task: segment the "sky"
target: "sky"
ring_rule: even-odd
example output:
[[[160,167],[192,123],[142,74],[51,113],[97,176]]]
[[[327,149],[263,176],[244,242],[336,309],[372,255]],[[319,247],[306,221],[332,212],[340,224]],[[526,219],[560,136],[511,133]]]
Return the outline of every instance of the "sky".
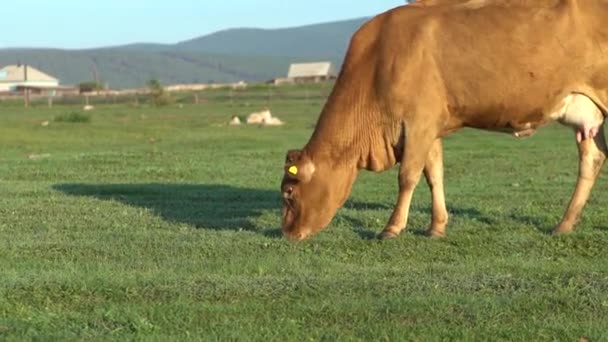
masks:
[[[0,36],[0,48],[37,47],[72,49],[83,49],[97,47],[112,46],[143,42],[150,43],[176,43],[225,29],[246,27],[265,28],[277,28],[298,26],[317,23],[371,16],[406,3],[402,0],[312,0],[302,1],[288,0],[85,0],[18,0],[4,1],[0,9],[0,16],[4,34]]]

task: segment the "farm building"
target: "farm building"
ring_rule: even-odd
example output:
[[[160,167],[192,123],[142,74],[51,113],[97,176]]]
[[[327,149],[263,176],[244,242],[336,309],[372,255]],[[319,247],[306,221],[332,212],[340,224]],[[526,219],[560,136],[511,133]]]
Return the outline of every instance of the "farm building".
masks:
[[[22,86],[53,87],[59,86],[59,80],[33,67],[24,64],[22,65],[10,65],[0,69],[0,91],[4,92],[17,90],[17,87]]]
[[[60,86],[58,79],[47,74],[35,68],[25,64],[21,64],[17,65],[10,65],[0,69],[0,93],[22,92],[27,89],[31,94],[54,95],[58,93],[70,93],[76,90],[72,87]]]
[[[314,63],[299,63],[291,64],[288,72],[287,79],[292,82],[298,83],[305,82],[318,82],[335,78],[336,77],[336,73],[333,66],[331,62],[318,62]]]

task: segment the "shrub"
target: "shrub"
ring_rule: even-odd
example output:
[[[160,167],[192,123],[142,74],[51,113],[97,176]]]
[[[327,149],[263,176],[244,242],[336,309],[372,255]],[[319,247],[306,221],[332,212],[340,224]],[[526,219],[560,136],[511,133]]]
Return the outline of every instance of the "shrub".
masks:
[[[170,104],[174,101],[169,94],[165,90],[161,83],[157,79],[153,79],[148,81],[147,85],[149,90],[150,97],[150,101],[153,105],[158,106],[165,106]]]
[[[90,122],[91,118],[91,116],[90,115],[78,112],[70,112],[68,113],[61,114],[59,115],[54,117],[54,121],[57,122],[80,123],[85,123]]]

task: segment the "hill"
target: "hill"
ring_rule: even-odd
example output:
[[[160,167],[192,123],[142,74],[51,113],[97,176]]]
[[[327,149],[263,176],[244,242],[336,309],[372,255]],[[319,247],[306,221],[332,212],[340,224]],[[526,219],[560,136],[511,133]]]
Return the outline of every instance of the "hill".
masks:
[[[176,44],[177,49],[191,51],[201,51],[220,54],[248,56],[272,56],[279,57],[283,56],[309,58],[321,56],[337,60],[342,59],[349,40],[352,35],[363,23],[365,19],[350,20],[292,28],[271,30],[255,29],[233,29],[219,32],[206,36]]]
[[[366,19],[357,19],[292,28],[267,30],[263,29],[231,29],[174,44],[133,44],[124,46],[82,50],[38,49],[0,49],[0,66],[19,63],[27,63],[58,77],[63,84],[73,84],[94,79],[95,74],[112,88],[122,88],[139,87],[152,78],[160,79],[163,84],[246,81],[262,81],[286,74],[289,64],[296,61],[330,60],[337,65],[341,64],[350,36]]]

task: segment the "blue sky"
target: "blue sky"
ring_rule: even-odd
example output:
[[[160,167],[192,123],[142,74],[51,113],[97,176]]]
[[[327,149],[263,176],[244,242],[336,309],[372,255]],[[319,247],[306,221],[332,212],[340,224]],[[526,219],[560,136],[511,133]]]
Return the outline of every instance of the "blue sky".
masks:
[[[172,43],[193,38],[227,28],[242,27],[273,28],[294,26],[374,15],[405,2],[394,0],[309,0],[305,1],[287,0],[167,0],[162,1],[148,0],[15,0],[4,1],[0,10],[1,21],[5,34],[0,36],[0,48],[13,47],[46,47],[76,49],[127,44],[137,42]]]

